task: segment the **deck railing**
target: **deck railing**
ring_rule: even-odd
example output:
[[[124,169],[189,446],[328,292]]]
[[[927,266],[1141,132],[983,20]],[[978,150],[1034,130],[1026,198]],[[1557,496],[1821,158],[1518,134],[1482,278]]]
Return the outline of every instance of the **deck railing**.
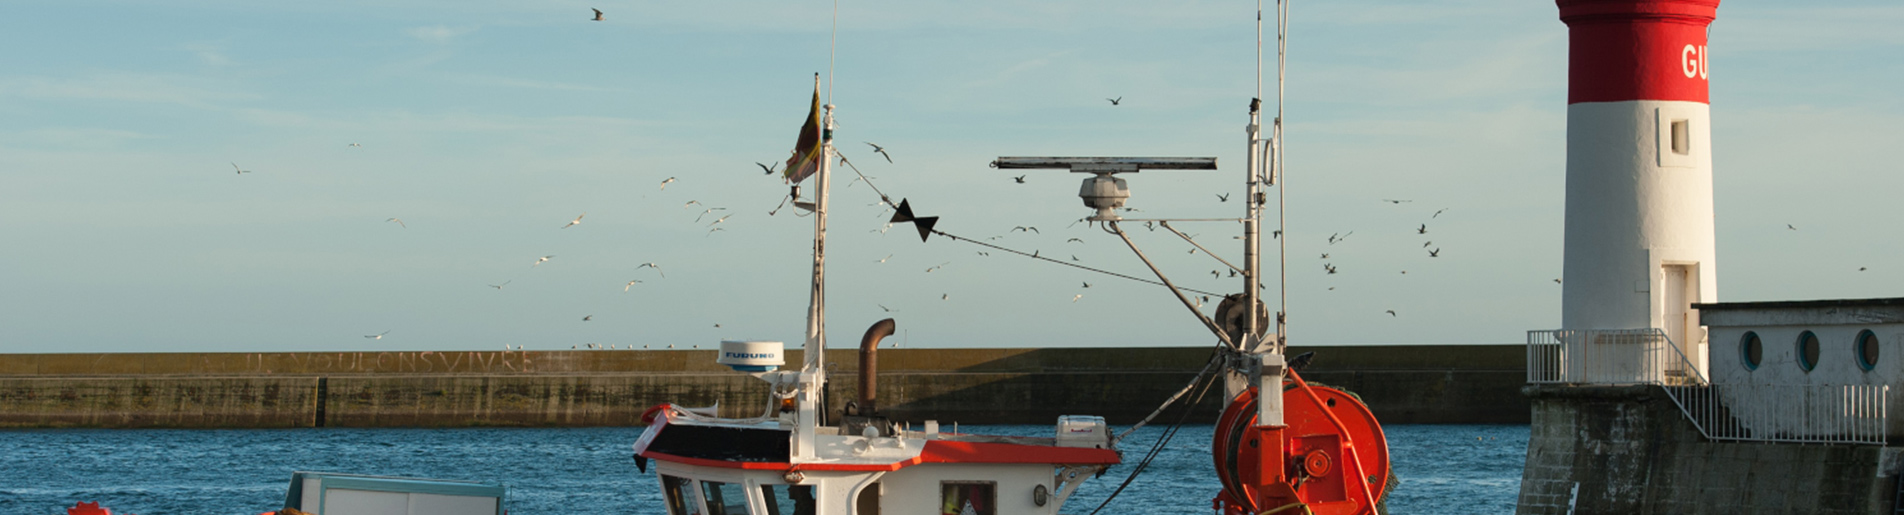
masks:
[[[1886,444],[1888,436],[1888,385],[1783,385],[1761,384],[1715,384],[1703,386],[1661,386],[1707,439],[1808,443]]]
[[[1545,330],[1528,332],[1528,383],[1625,384],[1697,385],[1707,383],[1704,372],[1659,328],[1643,329],[1597,330]]]

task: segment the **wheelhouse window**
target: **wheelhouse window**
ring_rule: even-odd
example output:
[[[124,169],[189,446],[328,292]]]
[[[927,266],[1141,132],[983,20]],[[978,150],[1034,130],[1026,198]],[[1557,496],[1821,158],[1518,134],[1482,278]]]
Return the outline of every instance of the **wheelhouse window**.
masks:
[[[749,504],[747,498],[746,491],[742,485],[709,481],[702,481],[701,488],[708,511],[708,515],[749,515]]]
[[[761,485],[768,515],[816,515],[816,506],[812,487],[801,485]]]
[[[1812,331],[1805,331],[1799,335],[1797,341],[1798,361],[1802,369],[1808,372],[1814,370],[1818,363],[1821,350],[1821,345],[1817,336]]]
[[[941,515],[996,515],[996,482],[962,481],[942,482],[942,502]]]
[[[670,515],[703,515],[698,501],[695,496],[692,481],[688,479],[664,475],[661,477],[664,497],[667,504]]]
[[[1741,362],[1748,371],[1759,368],[1763,355],[1763,346],[1760,337],[1754,332],[1747,331],[1740,342]]]
[[[1859,333],[1856,339],[1856,353],[1858,357],[1860,367],[1865,371],[1870,372],[1876,367],[1880,350],[1880,343],[1875,333],[1869,330],[1864,330]]]

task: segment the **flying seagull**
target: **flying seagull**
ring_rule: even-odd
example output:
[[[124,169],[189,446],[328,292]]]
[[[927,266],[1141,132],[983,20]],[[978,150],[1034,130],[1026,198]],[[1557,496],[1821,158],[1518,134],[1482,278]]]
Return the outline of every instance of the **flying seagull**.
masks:
[[[925,269],[925,272],[929,273],[937,269],[939,269],[950,263],[946,262],[941,264]]]
[[[1425,224],[1422,224],[1418,229],[1418,234],[1424,234],[1426,233],[1426,229]]]
[[[393,217],[386,220],[386,223],[393,222],[397,223],[403,228],[407,229],[407,225],[403,224],[405,223],[398,218]]]
[[[1439,248],[1435,248],[1429,252],[1430,257],[1438,257],[1438,254],[1440,250]]]
[[[1421,247],[1426,248],[1432,245],[1432,241],[1426,241]]]
[[[1227,200],[1229,196],[1229,194],[1218,194],[1217,197],[1219,198],[1220,202],[1227,202]]]
[[[1436,218],[1440,214],[1448,210],[1446,207],[1435,212],[1431,217],[1432,218]]]
[[[605,19],[604,13],[598,9],[590,8],[595,13],[591,21],[604,21]]]
[[[660,183],[660,189],[665,190],[665,187],[669,184],[676,181],[676,177],[669,177]]]
[[[756,162],[757,166],[763,169],[765,175],[770,175],[776,172],[776,169],[779,163],[776,163],[771,166],[767,164]]]
[[[581,319],[585,322],[593,320],[592,319],[592,314],[588,315],[586,315]]]
[[[665,278],[665,273],[662,273],[659,265],[652,262],[647,262],[649,263],[644,263],[638,266],[637,269],[642,268],[654,268],[661,277]]]
[[[1026,183],[1026,175],[1021,175],[1013,178],[1017,184],[1022,184]]]
[[[1398,316],[1397,313],[1393,310],[1386,310],[1385,312],[1393,317],[1394,317]]]
[[[1036,227],[1024,226],[1015,226],[1011,232],[1026,231],[1037,233],[1040,233]]]
[[[1789,224],[1787,224],[1787,228],[1794,231],[1797,230],[1793,225]]]
[[[505,286],[513,280],[508,280],[501,284],[489,285],[491,287],[500,290]]]
[[[565,229],[571,226],[578,225],[586,215],[585,212],[580,215],[571,221],[567,224],[560,228]]]
[[[346,146],[351,147],[361,148],[363,146],[359,143],[350,143]]]
[[[1075,238],[1070,238],[1065,242],[1067,243],[1074,242],[1083,243],[1083,241],[1079,238],[1077,238],[1073,237]]]
[[[1327,259],[1329,258],[1329,254],[1327,253],[1322,253],[1320,258],[1323,259]]]
[[[1114,106],[1121,105],[1121,96],[1116,98],[1106,98],[1106,100]]]
[[[889,254],[889,255],[877,261],[880,263],[884,263],[892,257],[893,257],[893,254]]]
[[[690,200],[683,204],[684,209],[688,208],[689,206],[701,204],[698,200]]]
[[[877,306],[881,308],[884,312],[893,312],[893,310],[884,306],[882,305],[884,304],[877,304]]]
[[[629,290],[633,285],[642,282],[638,280],[631,280],[625,284],[624,292],[630,291]]]
[[[232,165],[236,171],[237,174],[250,173],[252,172],[250,171],[240,169],[233,161]]]
[[[705,215],[709,214],[713,211],[718,210],[726,210],[726,208],[716,207],[706,208],[703,213],[697,216],[696,223],[700,222],[704,217]]]
[[[1392,204],[1397,204],[1409,202],[1412,202],[1412,200],[1402,199],[1382,199],[1382,201],[1391,203]]]
[[[1074,295],[1072,302],[1077,302],[1082,296],[1082,294],[1076,294],[1078,295]]]
[[[869,142],[865,143],[872,146],[876,153],[879,153],[889,161],[889,163],[892,163],[892,160],[882,146]]]
[[[374,335],[365,335],[364,338],[378,340],[382,339],[384,335],[388,334],[391,331],[387,331]]]
[[[1082,282],[1082,287],[1085,288],[1089,288],[1092,286],[1087,282]]]
[[[549,260],[556,256],[550,255],[539,257],[532,265],[532,269],[540,264]]]

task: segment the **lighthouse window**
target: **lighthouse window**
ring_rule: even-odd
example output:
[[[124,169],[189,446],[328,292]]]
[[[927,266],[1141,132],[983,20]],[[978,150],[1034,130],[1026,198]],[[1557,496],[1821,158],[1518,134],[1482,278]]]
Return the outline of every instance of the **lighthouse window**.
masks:
[[[959,481],[961,482],[943,482],[940,515],[996,515],[995,482]]]
[[[1867,372],[1875,369],[1879,356],[1880,344],[1876,334],[1869,330],[1864,330],[1858,334],[1856,341],[1856,348],[1860,367]]]
[[[1747,370],[1756,370],[1760,365],[1763,355],[1763,348],[1762,343],[1758,335],[1754,332],[1747,332],[1741,340],[1740,346],[1742,362]]]
[[[1810,331],[1804,331],[1797,340],[1798,361],[1802,369],[1808,372],[1813,370],[1818,363],[1821,347],[1818,337]]]
[[[1679,155],[1689,155],[1689,141],[1690,137],[1688,120],[1681,119],[1671,121],[1671,138],[1670,147],[1672,152]]]

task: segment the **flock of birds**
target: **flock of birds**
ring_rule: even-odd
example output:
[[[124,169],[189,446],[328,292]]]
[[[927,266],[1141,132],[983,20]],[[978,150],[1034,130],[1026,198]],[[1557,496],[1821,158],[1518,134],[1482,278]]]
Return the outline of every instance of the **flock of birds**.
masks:
[[[711,216],[717,217],[706,225],[708,236],[726,229],[720,226],[734,215],[727,208],[706,206],[697,200],[690,200],[682,205],[683,209],[703,208],[694,221],[698,224]],[[1427,259],[1439,259],[1443,250],[1430,237],[1429,223],[1437,219],[1450,209],[1442,208],[1431,213],[1427,221],[1421,222],[1411,229],[1422,241],[1418,251],[1423,253]],[[1340,251],[1320,253],[1322,275],[1333,276],[1343,272],[1331,259]],[[1036,226],[1014,226],[1004,234],[982,239],[989,242],[1003,239],[1012,234],[1043,235]],[[1332,233],[1324,242],[1330,247],[1346,242],[1355,231]],[[588,343],[570,346],[576,350],[619,350],[623,346]],[[648,262],[638,265],[634,270],[651,269],[655,279],[665,279],[660,263]],[[872,142],[863,142],[890,164],[895,162],[886,147]],[[564,230],[581,225],[588,213],[584,212],[556,228]],[[778,173],[780,163],[757,163],[756,164],[766,176]],[[1213,279],[1235,278],[1240,274],[1235,270],[1211,270]],[[533,269],[552,261],[556,255],[544,255],[534,259],[529,265]],[[622,283],[624,293],[631,291],[637,285],[645,282],[639,276]],[[1063,263],[1060,259],[1042,257],[1042,250],[1034,249],[1029,254],[1015,251],[1033,258]],[[1383,202],[1397,206],[1412,203],[1411,199],[1379,199]],[[380,333],[364,335],[367,340],[382,340],[393,331],[387,330]],[[931,273],[953,263],[948,261],[922,269],[924,273]],[[591,8],[593,15],[589,21],[605,21],[605,15],[601,10]],[[669,177],[659,182],[659,189],[663,191],[671,184],[677,182],[677,177]],[[500,292],[513,282],[514,278],[495,284],[487,285]],[[397,224],[401,229],[407,229],[407,225],[400,217],[390,217],[384,222]],[[864,180],[870,184],[872,178],[859,173],[855,167],[854,173],[859,175],[848,186]],[[882,195],[880,202],[873,204],[889,210],[895,207]],[[1027,184],[1027,174],[1010,177],[1014,184]],[[1123,96],[1104,99],[1112,106],[1122,106]],[[240,175],[254,173],[232,162],[234,172]],[[1084,244],[1083,238],[1072,237],[1065,239],[1064,244]],[[1214,194],[1219,202],[1227,202],[1231,195],[1227,193]],[[797,205],[801,205],[797,187],[790,198]],[[882,234],[892,227],[893,223],[888,223],[874,231]],[[1070,299],[1074,303],[1079,302],[1085,295],[1079,291]],[[579,318],[583,323],[594,320],[594,314],[586,314]],[[1382,312],[1391,317],[1399,317],[1397,310],[1389,309]],[[1069,261],[1073,263],[1083,262],[1076,254],[1070,254]],[[1210,301],[1210,296],[1199,296],[1198,306]],[[889,313],[897,310],[881,304],[878,308]],[[887,263],[893,256],[889,255],[878,260],[879,264]],[[1081,283],[1081,289],[1089,289],[1093,285],[1087,281]],[[977,256],[990,257],[990,252],[976,251]],[[362,148],[361,143],[348,143],[349,148]],[[982,244],[996,249],[1011,250],[991,244]],[[949,293],[942,293],[941,300],[949,300]],[[1147,223],[1147,227],[1154,232],[1156,225]],[[1798,229],[1789,223],[1786,228],[1793,231]],[[1198,248],[1190,248],[1189,253],[1197,254]],[[1272,236],[1280,238],[1281,232],[1277,230]],[[1556,277],[1552,282],[1559,284],[1562,280]],[[1139,211],[1134,208],[1124,208],[1125,211]],[[1399,274],[1406,275],[1408,270],[1400,270]],[[1859,267],[1859,272],[1866,271],[1867,267]],[[635,348],[632,344],[624,347],[631,350]],[[506,349],[522,347],[505,345]],[[1186,235],[1194,242],[1195,235]],[[1328,286],[1329,291],[1335,290],[1336,286]],[[840,156],[841,161],[847,163],[844,156]],[[770,215],[779,212],[777,207]],[[666,345],[671,350],[675,345]]]

